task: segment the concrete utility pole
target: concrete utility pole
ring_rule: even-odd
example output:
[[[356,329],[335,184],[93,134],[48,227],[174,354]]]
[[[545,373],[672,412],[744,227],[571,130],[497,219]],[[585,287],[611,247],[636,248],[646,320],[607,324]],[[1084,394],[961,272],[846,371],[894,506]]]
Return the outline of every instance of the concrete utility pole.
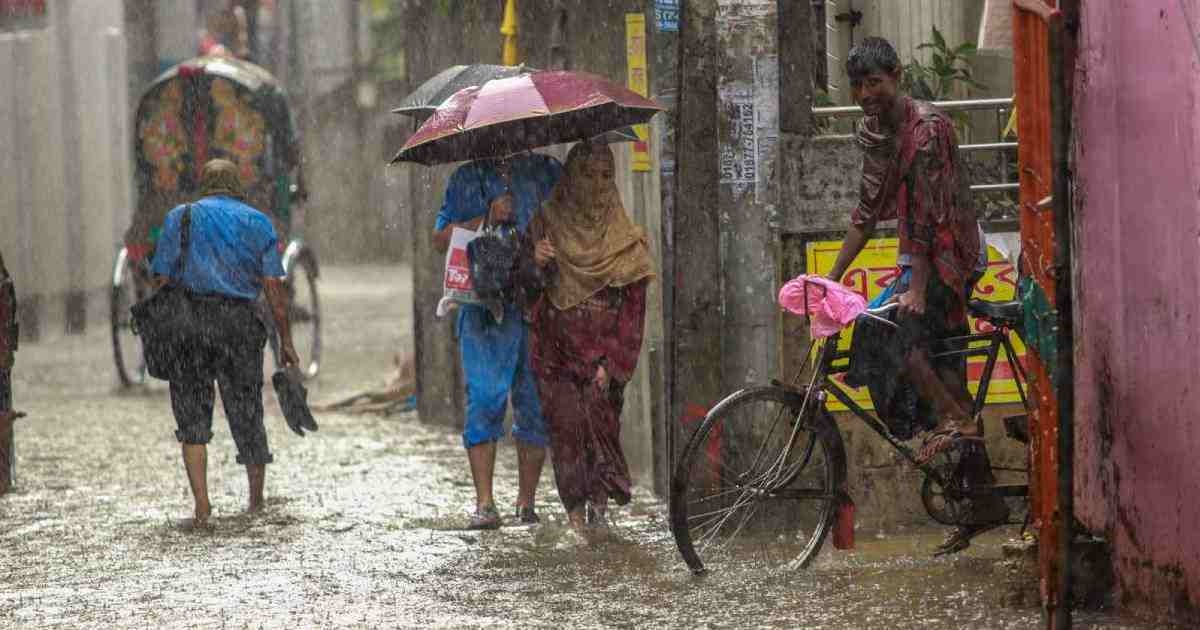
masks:
[[[568,41],[568,14],[564,0],[554,0],[551,12],[551,26],[549,38],[549,61],[548,69],[559,70],[566,70],[571,68],[570,57],[571,51]]]
[[[465,393],[457,340],[452,315],[446,320],[437,320],[432,313],[442,294],[443,264],[445,254],[436,252],[431,242],[434,220],[450,171],[449,167],[431,168],[413,165],[405,167],[408,179],[408,203],[412,213],[413,291],[414,344],[418,414],[423,422],[460,427],[463,420]],[[476,21],[452,30],[447,20],[439,20],[433,3],[410,2],[405,5],[405,23],[412,26],[405,33],[405,60],[410,90],[448,65],[474,62],[497,63],[499,58],[495,26],[499,22],[500,12],[497,4],[495,13],[465,14]]]
[[[63,157],[63,180],[65,196],[65,227],[68,281],[65,313],[67,333],[83,333],[86,325],[86,240],[83,231],[86,224],[82,216],[83,173],[80,158],[82,147],[80,137],[80,100],[76,92],[76,79],[74,53],[77,35],[71,27],[69,12],[72,4],[61,3],[51,9],[50,15],[55,34],[59,63],[58,72],[61,94]]]
[[[128,67],[128,103],[137,103],[145,87],[158,73],[158,11],[154,0],[126,0],[124,4],[124,31],[126,35]],[[125,114],[130,121],[133,117],[133,111]]]
[[[824,24],[817,25],[810,0],[780,0],[778,18],[779,67],[779,121],[781,136],[779,156],[780,163],[786,165],[794,152],[788,149],[788,141],[799,138],[809,138],[815,133],[815,122],[812,112],[815,80],[814,73],[824,67],[824,59],[816,59],[819,48],[813,38],[824,34]],[[781,181],[779,190],[786,190],[785,184]],[[786,208],[781,208],[780,212],[786,212]]]
[[[809,0],[694,0],[682,4],[677,50],[656,30],[656,96],[670,104],[660,91],[666,83],[678,84],[677,130],[668,125],[665,131],[677,133],[673,153],[667,148],[663,161],[664,268],[673,280],[672,292],[665,294],[670,364],[667,369],[671,433],[685,439],[705,411],[723,395],[749,384],[765,382],[780,372],[780,335],[775,293],[779,283],[779,227],[783,212],[780,192],[794,186],[804,169],[801,150],[813,132],[811,109],[812,92],[813,28]],[[671,80],[668,55],[678,59],[678,75]]]
[[[652,16],[652,42],[651,95],[668,110],[658,117],[656,145],[659,151],[661,225],[662,300],[663,304],[663,349],[652,367],[661,370],[663,390],[653,392],[654,404],[665,399],[668,407],[664,417],[657,417],[651,428],[652,432],[655,492],[661,496],[667,494],[678,434],[677,413],[670,408],[673,372],[669,358],[674,357],[673,326],[674,275],[673,224],[675,213],[676,153],[679,95],[679,0],[648,0],[648,14]],[[666,357],[668,365],[664,366],[662,357]]]
[[[712,254],[720,241],[718,210],[717,113],[714,106],[717,99],[716,68],[716,0],[691,0],[681,3],[678,43],[678,93],[674,198],[669,217],[664,215],[664,230],[667,240],[663,275],[669,274],[673,289],[667,309],[667,337],[672,345],[667,370],[669,407],[668,422],[687,436],[722,394],[722,291],[721,260]]]
[[[777,208],[778,192],[773,179],[778,160],[779,118],[779,44],[777,20],[777,0],[718,0],[716,13],[718,96],[717,111],[720,176],[721,258],[724,335],[722,339],[723,391],[732,391],[747,385],[765,382],[777,373],[778,355],[777,310],[775,305],[777,236],[771,225]]]

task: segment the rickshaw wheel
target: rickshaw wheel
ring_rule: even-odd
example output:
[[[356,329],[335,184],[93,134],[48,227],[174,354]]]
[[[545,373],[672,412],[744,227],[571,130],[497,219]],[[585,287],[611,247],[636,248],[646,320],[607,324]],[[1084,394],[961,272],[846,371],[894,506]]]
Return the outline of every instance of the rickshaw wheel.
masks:
[[[121,386],[127,388],[144,384],[146,380],[146,369],[142,354],[141,340],[132,332],[130,307],[145,295],[148,288],[143,282],[139,282],[135,269],[137,263],[129,258],[128,250],[123,246],[118,252],[112,274],[112,289],[110,295],[110,312],[111,334],[115,366]]]
[[[299,369],[306,379],[315,378],[319,372],[322,347],[320,302],[317,287],[317,267],[310,253],[306,252],[290,261],[287,270],[287,288],[290,300],[288,314],[293,339],[299,358]]]

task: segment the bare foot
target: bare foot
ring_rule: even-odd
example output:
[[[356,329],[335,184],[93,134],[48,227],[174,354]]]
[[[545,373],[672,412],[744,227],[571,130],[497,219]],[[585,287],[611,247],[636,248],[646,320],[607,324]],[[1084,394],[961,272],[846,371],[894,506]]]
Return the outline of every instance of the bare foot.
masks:
[[[979,435],[979,428],[978,424],[975,420],[966,418],[946,420],[937,426],[933,433],[956,433],[967,438]]]
[[[251,499],[248,504],[246,511],[246,513],[251,514],[260,512],[265,508],[265,502],[260,498],[258,499]]]
[[[197,507],[192,518],[179,519],[175,525],[180,529],[189,531],[194,530],[203,530],[213,528],[209,521],[211,514],[211,508],[202,509]]]
[[[589,539],[582,527],[576,527],[572,525],[567,528],[555,544],[556,548],[564,550],[571,549],[578,549],[586,547],[591,544]]]
[[[950,421],[941,425],[926,438],[920,449],[916,459],[917,463],[922,465],[930,461],[939,454],[948,450],[953,447],[956,441],[965,439],[970,440],[981,440],[978,424],[973,421]]]
[[[581,534],[583,534],[587,528],[585,510],[584,506],[568,512],[568,524],[570,528]]]

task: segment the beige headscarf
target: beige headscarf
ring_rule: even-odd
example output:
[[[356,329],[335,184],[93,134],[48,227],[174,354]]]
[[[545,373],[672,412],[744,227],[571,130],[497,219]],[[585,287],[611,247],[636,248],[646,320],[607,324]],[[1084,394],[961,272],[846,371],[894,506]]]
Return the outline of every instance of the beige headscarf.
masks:
[[[233,162],[223,159],[213,159],[205,163],[202,170],[200,184],[200,197],[222,195],[240,199],[245,198],[237,167]]]
[[[556,250],[557,276],[546,293],[552,304],[560,310],[572,308],[607,287],[623,287],[655,276],[644,230],[631,221],[622,206],[613,176],[614,159],[608,146],[582,142],[573,147],[568,156],[564,175],[552,192],[544,210],[535,221],[534,234],[548,237]]]

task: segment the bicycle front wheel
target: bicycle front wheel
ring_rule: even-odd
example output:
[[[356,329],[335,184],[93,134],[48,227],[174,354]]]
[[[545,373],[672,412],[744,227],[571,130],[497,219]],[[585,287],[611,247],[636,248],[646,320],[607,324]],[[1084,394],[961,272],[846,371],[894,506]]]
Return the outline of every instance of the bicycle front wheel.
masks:
[[[821,403],[798,392],[778,387],[759,387],[740,391],[719,402],[709,413],[684,448],[672,480],[670,496],[670,526],[682,558],[694,573],[701,573],[711,564],[792,569],[804,568],[816,556],[832,524],[847,474],[843,442],[834,422]]]

